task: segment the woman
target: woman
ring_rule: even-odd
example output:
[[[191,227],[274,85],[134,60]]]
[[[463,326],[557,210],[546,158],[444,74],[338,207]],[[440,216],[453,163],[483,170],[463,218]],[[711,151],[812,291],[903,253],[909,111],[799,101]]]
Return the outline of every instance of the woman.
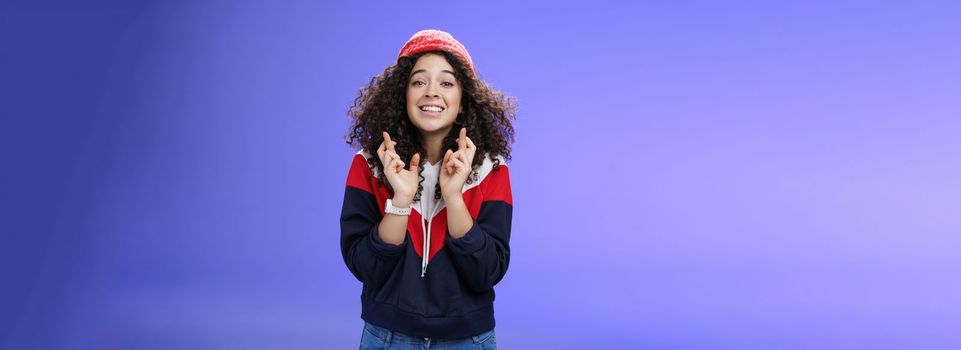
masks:
[[[360,149],[350,168],[341,219],[341,249],[347,267],[363,283],[361,316],[365,323],[360,348],[396,349],[424,347],[458,349],[495,348],[493,303],[494,285],[502,279],[508,267],[512,203],[507,161],[510,157],[515,109],[512,98],[494,90],[477,77],[472,60],[463,45],[446,32],[427,29],[414,34],[400,51],[396,64],[375,78],[362,90],[348,113],[354,119],[346,142]]]

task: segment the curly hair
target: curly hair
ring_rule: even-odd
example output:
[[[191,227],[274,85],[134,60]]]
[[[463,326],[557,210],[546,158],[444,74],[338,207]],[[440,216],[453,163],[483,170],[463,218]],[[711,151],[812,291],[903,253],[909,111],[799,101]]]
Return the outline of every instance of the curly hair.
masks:
[[[516,104],[513,98],[495,90],[468,70],[465,64],[451,54],[443,51],[431,51],[408,57],[400,57],[396,64],[385,69],[381,75],[373,77],[365,88],[361,90],[347,113],[352,119],[352,125],[344,140],[355,149],[359,147],[369,154],[376,155],[376,150],[383,141],[382,131],[387,131],[396,143],[396,150],[401,159],[410,159],[416,153],[422,154],[420,167],[427,162],[426,151],[422,145],[421,134],[408,117],[406,106],[406,93],[412,69],[421,56],[431,53],[442,55],[454,69],[455,77],[462,89],[461,111],[443,142],[440,154],[444,154],[447,150],[457,150],[456,140],[462,127],[467,129],[467,135],[477,147],[472,164],[472,173],[467,180],[467,184],[477,180],[477,169],[488,154],[497,167],[500,163],[498,156],[511,160],[511,145],[514,140],[514,129],[511,122],[515,120]],[[386,179],[380,159],[375,156],[367,160],[370,167],[376,170],[378,180],[393,193],[393,189]],[[413,201],[420,201],[424,179],[422,175]],[[439,199],[442,193],[438,188],[435,192],[435,199]]]

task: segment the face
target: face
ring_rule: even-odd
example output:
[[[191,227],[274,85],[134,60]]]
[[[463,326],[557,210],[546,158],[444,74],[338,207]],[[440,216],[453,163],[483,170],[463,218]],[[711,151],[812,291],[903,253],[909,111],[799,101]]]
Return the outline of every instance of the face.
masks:
[[[421,132],[424,136],[437,135],[447,135],[459,113],[462,93],[461,85],[455,78],[454,69],[447,61],[444,56],[436,54],[425,54],[418,59],[414,66],[408,83],[406,96],[407,104],[407,112],[411,121]]]

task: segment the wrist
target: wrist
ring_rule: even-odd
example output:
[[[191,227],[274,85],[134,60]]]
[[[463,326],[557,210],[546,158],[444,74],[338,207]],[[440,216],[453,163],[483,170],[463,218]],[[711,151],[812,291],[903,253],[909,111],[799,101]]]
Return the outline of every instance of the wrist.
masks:
[[[387,199],[385,205],[385,211],[384,209],[385,214],[390,214],[400,216],[409,216],[411,211],[410,206],[404,207],[398,206],[393,204],[393,199]]]
[[[413,196],[408,197],[406,196],[401,196],[394,194],[396,195],[392,198],[392,202],[395,207],[402,208],[409,208],[411,205]]]
[[[456,193],[442,193],[442,198],[443,196],[445,203],[450,203],[459,201],[463,201],[463,197],[461,192],[457,191]]]

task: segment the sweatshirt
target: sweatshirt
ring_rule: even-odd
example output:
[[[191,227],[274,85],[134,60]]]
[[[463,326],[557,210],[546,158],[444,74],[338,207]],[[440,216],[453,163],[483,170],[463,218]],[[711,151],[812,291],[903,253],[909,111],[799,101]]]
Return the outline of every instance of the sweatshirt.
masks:
[[[512,213],[512,200],[508,168],[502,159],[496,168],[489,157],[485,157],[481,166],[476,170],[477,178],[462,188],[463,199],[474,222],[470,230],[460,239],[452,239],[447,228],[447,212],[442,198],[433,209],[421,208],[421,201],[413,202],[404,242],[397,246],[380,240],[378,229],[380,221],[385,215],[386,200],[393,197],[388,188],[377,179],[377,175],[366,160],[372,155],[362,151],[355,155],[348,174],[341,218],[341,248],[344,261],[350,271],[363,285],[361,296],[362,309],[361,318],[375,325],[413,336],[446,339],[467,338],[495,328],[493,304],[495,298],[494,287],[505,275],[509,262],[509,243]]]

